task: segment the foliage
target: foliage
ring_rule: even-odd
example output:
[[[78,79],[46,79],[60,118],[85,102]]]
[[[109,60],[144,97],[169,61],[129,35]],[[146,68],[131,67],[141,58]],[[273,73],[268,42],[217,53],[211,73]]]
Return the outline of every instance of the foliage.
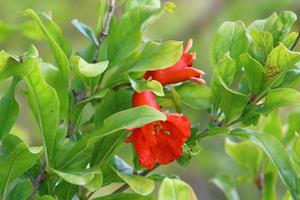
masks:
[[[223,135],[225,139],[225,152],[242,170],[245,181],[251,182],[261,191],[261,199],[277,199],[276,187],[278,183],[284,185],[286,198],[300,199],[299,158],[299,110],[291,112],[284,131],[280,111],[282,107],[300,105],[300,94],[295,87],[300,77],[300,53],[293,50],[299,38],[298,33],[290,32],[298,16],[287,10],[264,19],[255,21],[247,27],[242,21],[224,22],[214,36],[209,55],[210,65],[213,70],[210,84],[204,85],[185,80],[175,84],[165,85],[156,80],[144,79],[145,72],[169,69],[185,58],[182,54],[186,49],[181,41],[174,40],[159,42],[144,38],[144,31],[152,21],[156,20],[164,13],[172,12],[175,5],[167,1],[163,6],[159,0],[133,0],[123,1],[106,0],[99,1],[98,24],[96,30],[76,19],[71,22],[88,42],[87,47],[76,51],[72,49],[67,38],[49,13],[38,13],[30,9],[21,13],[34,24],[35,30],[50,47],[55,63],[51,64],[44,62],[35,46],[31,45],[25,53],[17,56],[4,50],[0,51],[0,83],[5,84],[4,80],[12,82],[0,101],[0,199],[83,199],[133,199],[141,200],[154,199],[155,183],[159,183],[158,200],[197,199],[194,191],[188,184],[176,177],[155,175],[147,176],[155,169],[144,169],[136,160],[139,152],[133,152],[135,160],[129,164],[119,157],[119,147],[125,145],[124,141],[133,130],[161,121],[168,123],[167,116],[162,110],[145,105],[131,108],[132,93],[150,91],[155,94],[161,107],[169,112],[176,110],[179,114],[187,109],[208,114],[209,122],[206,130],[200,130],[197,125],[198,121],[192,125],[191,135],[185,143],[181,157],[177,160],[179,164],[186,165],[202,150],[198,142],[205,138]],[[18,118],[20,106],[16,97],[20,94],[25,95],[40,132],[42,143],[41,147],[30,147],[18,137],[14,135],[12,129]],[[221,174],[211,180],[224,193],[227,199],[240,199],[235,179],[227,174]],[[122,183],[121,188],[103,197],[102,188],[114,183]],[[124,193],[128,187],[132,189],[132,193]],[[120,13],[119,17],[113,14],[116,10]]]

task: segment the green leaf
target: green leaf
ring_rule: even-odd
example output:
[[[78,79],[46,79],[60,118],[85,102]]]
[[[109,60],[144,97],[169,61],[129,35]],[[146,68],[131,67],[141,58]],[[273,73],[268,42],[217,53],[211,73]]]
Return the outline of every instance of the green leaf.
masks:
[[[175,179],[165,178],[161,184],[158,195],[158,200],[177,200],[186,199],[193,200],[197,200],[197,198],[193,190],[189,185],[184,182],[180,180]]]
[[[67,120],[69,109],[69,92],[67,87],[64,87],[64,81],[61,77],[60,70],[51,64],[47,63],[41,63],[41,71],[42,75],[45,79],[48,84],[55,89],[56,92],[59,99],[60,105],[60,119],[65,121],[64,126],[62,125],[60,126],[66,128],[67,124],[66,122]]]
[[[125,9],[127,11],[129,11],[134,8],[138,6],[148,6],[156,8],[160,8],[161,5],[160,0],[128,0],[126,4]]]
[[[61,181],[55,188],[55,193],[58,199],[68,200],[72,200],[74,196],[78,191],[79,190],[79,186],[71,184],[65,181]]]
[[[32,58],[27,59],[22,62],[19,61],[19,59],[17,59],[3,51],[0,51],[0,81],[1,81],[12,76],[19,76],[23,77],[25,76],[32,71],[34,59]]]
[[[117,193],[119,194],[114,194],[106,196],[96,198],[93,200],[153,200],[155,199],[150,196],[142,196],[137,194],[127,193]]]
[[[182,42],[174,41],[168,41],[163,43],[149,42],[146,44],[142,52],[140,53],[137,52],[130,57],[125,62],[108,69],[103,78],[101,85],[103,87],[109,87],[118,81],[123,73],[130,72],[143,72],[151,70],[155,70],[167,68],[175,64],[179,60],[182,53]]]
[[[221,60],[219,60],[214,69],[211,84],[211,89],[213,93],[214,97],[214,98],[218,98],[221,94],[220,90],[222,89],[222,85],[220,82],[220,77],[228,86],[233,82],[234,78],[234,74],[236,73],[236,62],[230,57],[228,53],[226,53]]]
[[[80,104],[90,102],[90,101],[100,99],[106,96],[109,91],[109,89],[104,89],[102,90],[101,90],[90,96],[81,101]]]
[[[142,40],[142,29],[145,23],[153,16],[160,13],[159,9],[148,7],[143,6],[141,7],[136,7],[128,12],[127,12],[120,18],[116,24],[112,24],[110,29],[110,33],[101,46],[100,52],[100,56],[101,60],[109,60],[112,65],[118,61],[122,60],[130,55],[140,47]]]
[[[286,106],[299,105],[300,105],[300,93],[297,91],[293,89],[287,88],[279,88],[275,89],[270,89],[267,95],[263,106],[260,112],[266,115],[267,115],[272,111],[278,108]]]
[[[73,18],[72,23],[82,35],[84,35],[91,43],[92,44],[96,46],[100,45],[99,44],[98,40],[94,32],[91,28],[92,27],[90,27],[85,24],[81,22],[76,19],[74,19]]]
[[[14,200],[27,199],[31,195],[33,188],[33,186],[30,180],[29,179],[26,179],[19,181],[9,194],[7,197],[7,200]]]
[[[259,32],[255,30],[252,30],[250,33],[252,40],[252,41],[249,47],[249,52],[252,57],[258,61],[263,65],[264,65],[266,61],[268,56],[272,50],[273,48],[273,38],[271,33],[267,32]]]
[[[16,121],[18,116],[19,111],[19,107],[17,102],[15,98],[15,93],[16,87],[18,84],[20,80],[20,78],[16,78],[16,76],[12,81],[11,85],[9,89],[5,95],[0,99],[0,122],[1,126],[0,131],[0,140],[9,133],[10,130]]]
[[[224,112],[225,116],[225,121],[228,122],[238,119],[241,115],[249,99],[248,96],[245,95],[241,93],[234,91],[227,87],[225,83],[221,80],[220,81],[220,82],[223,88],[222,89],[220,104],[220,107],[223,112]]]
[[[290,112],[288,118],[288,128],[286,133],[284,137],[284,143],[287,144],[294,138],[297,132],[300,132],[300,125],[299,121],[300,115],[300,110],[298,109],[297,109]]]
[[[85,185],[86,188],[90,191],[96,191],[101,188],[103,181],[103,174],[101,173],[97,174],[95,174],[92,180]]]
[[[261,92],[262,88],[263,82],[266,78],[266,74],[264,69],[262,65],[254,59],[248,54],[242,54],[240,57],[241,63],[243,64],[245,71],[245,76],[247,81],[248,87],[251,93],[251,95],[255,97],[256,96]]]
[[[59,176],[66,181],[72,184],[79,185],[83,185],[90,184],[94,177],[96,177],[97,174],[101,174],[101,170],[95,169],[96,170],[90,169],[86,170],[76,171],[65,172],[53,169],[49,169],[53,172]]]
[[[39,68],[40,66],[37,60],[34,63],[34,68],[32,72],[25,78],[28,88],[28,98],[34,115],[38,123],[43,140],[43,144],[45,151],[45,155],[47,164],[54,159],[54,152],[58,137],[58,131],[57,133],[59,122],[59,101],[56,93],[54,89],[47,84],[45,80],[42,76]]]
[[[152,180],[142,176],[136,175],[126,175],[119,172],[115,170],[116,174],[125,182],[129,185],[132,190],[139,194],[144,196],[148,195],[153,192],[153,191],[155,187],[155,182]]]
[[[281,44],[278,47],[274,48],[268,57],[266,63],[265,68],[267,75],[269,79],[273,80],[279,76],[280,74],[284,73],[289,69],[293,68],[296,63],[300,61],[300,53],[291,51]]]
[[[291,195],[295,200],[300,198],[300,186],[299,177],[296,171],[293,166],[293,164],[285,150],[284,146],[280,142],[278,139],[270,134],[260,134],[254,131],[249,131],[245,129],[236,129],[231,133],[235,135],[245,136],[249,137],[250,141],[257,145],[265,152],[268,157],[272,162],[276,168],[279,175],[282,181],[287,187]]]
[[[130,82],[133,89],[137,92],[149,91],[149,90],[156,94],[158,96],[164,96],[164,93],[162,85],[158,81],[154,80],[136,80],[132,79],[129,77]]]
[[[72,53],[71,45],[70,44],[66,39],[66,38],[57,24],[53,21],[51,12],[42,12],[41,14],[43,15],[46,21],[45,25],[50,34],[56,42],[61,48],[63,50],[67,57],[70,57]],[[43,33],[43,30],[42,31]],[[46,37],[47,39],[47,36]]]
[[[299,34],[300,33],[295,32],[291,32],[285,39],[282,43],[283,43],[283,45],[287,47],[289,49],[291,49]]]
[[[210,51],[210,63],[211,67],[214,67],[219,61],[219,60],[223,58],[224,54],[228,52],[230,53],[230,57],[234,59],[236,61],[237,65],[237,71],[234,73],[238,73],[241,68],[241,65],[239,60],[239,56],[243,53],[247,52],[248,46],[248,40],[246,34],[246,29],[244,24],[240,21],[235,22],[231,22],[227,21],[228,22],[225,22],[221,25],[213,39]]]
[[[278,17],[277,13],[272,13],[269,17],[265,19],[257,20],[250,24],[247,29],[248,29],[248,32],[252,32],[250,31],[255,30],[259,32],[271,32],[274,24]]]
[[[274,44],[278,44],[278,43],[283,41],[288,34],[296,20],[297,20],[297,15],[294,13],[290,11],[282,11],[274,23],[272,28],[272,32],[274,39]]]
[[[238,195],[237,191],[235,187],[235,183],[233,179],[230,176],[226,175],[219,175],[218,177],[214,178],[211,180],[219,189],[223,191],[225,195],[227,200],[238,200],[240,199]]]
[[[270,164],[272,163],[267,163],[267,165],[264,170],[263,179],[264,184],[262,190],[263,188],[262,195],[263,196],[262,199],[265,200],[270,200],[277,199],[276,187],[277,187],[278,176],[276,172],[276,169]]]
[[[168,41],[163,43],[151,42],[146,43],[146,44],[143,50],[139,56],[136,63],[128,70],[130,71],[146,71],[157,70],[167,68],[175,64],[180,58],[183,50],[183,46],[182,42],[174,41]]]
[[[42,148],[29,149],[25,143],[15,136],[11,135],[7,135],[3,140],[2,145],[0,149],[0,152],[6,152],[6,155],[1,155],[0,160],[0,177],[1,175],[0,184],[0,198],[6,199],[8,188],[11,182],[26,171],[35,164],[38,159],[42,153]]]
[[[189,82],[191,83],[184,83],[180,85],[175,88],[182,102],[186,105],[192,108],[197,109],[206,110],[210,107],[211,103],[211,91],[209,87],[205,85],[198,85],[200,84]]]
[[[31,9],[28,9],[23,12],[24,15],[31,17],[41,30],[43,33],[49,44],[52,49],[55,59],[63,77],[66,85],[68,83],[69,75],[69,71],[70,71],[68,58],[60,45],[59,47],[59,45],[55,39],[51,34],[52,33],[48,30],[35,11]]]
[[[247,140],[237,143],[233,141],[228,138],[226,138],[225,143],[225,150],[228,155],[237,163],[242,167],[244,167],[247,172],[254,178],[256,178],[257,174],[259,174],[259,170],[260,164],[262,160],[262,153],[258,147],[250,142],[251,141]]]
[[[262,121],[263,127],[263,131],[264,133],[268,133],[274,135],[277,139],[281,140],[283,135],[282,132],[282,126],[281,118],[280,114],[278,110],[274,110],[276,111],[271,112],[266,119]]]
[[[160,121],[160,120],[164,121],[166,120],[166,116],[162,113],[155,109],[148,106],[141,106],[137,107],[121,111],[114,114],[104,120],[103,127],[99,129],[94,131],[93,133],[97,133],[99,135],[104,136],[121,130],[141,127],[146,124],[156,121]]]
[[[76,68],[78,69],[79,73],[85,77],[92,78],[92,77],[96,77],[103,73],[107,68],[109,63],[108,61],[103,61],[96,63],[87,63],[85,60],[78,56],[74,56],[73,58],[75,65]]]

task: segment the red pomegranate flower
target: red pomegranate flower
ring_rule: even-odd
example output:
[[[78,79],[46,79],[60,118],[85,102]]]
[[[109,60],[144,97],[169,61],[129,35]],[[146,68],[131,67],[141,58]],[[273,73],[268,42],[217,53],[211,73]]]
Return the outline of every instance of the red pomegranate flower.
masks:
[[[163,85],[177,83],[189,80],[195,81],[199,83],[205,83],[205,80],[202,79],[204,72],[193,67],[192,66],[194,61],[196,57],[196,53],[188,53],[188,52],[192,46],[194,40],[190,39],[187,44],[184,48],[183,53],[180,60],[174,65],[168,68],[160,70],[146,72],[145,76],[143,77],[146,79],[152,79],[158,81]]]
[[[191,134],[190,128],[191,124],[187,117],[181,114],[175,113],[170,114],[166,114],[168,120],[164,121],[157,121],[146,125],[142,127],[138,128],[132,130],[132,134],[125,141],[133,144],[138,155],[140,164],[150,170],[157,163],[163,164],[167,164],[175,160],[181,156],[183,152],[182,146],[187,139]],[[149,91],[144,92],[140,93],[135,92],[133,96],[133,105],[134,107],[143,105],[147,105],[155,108],[160,110],[153,93]]]

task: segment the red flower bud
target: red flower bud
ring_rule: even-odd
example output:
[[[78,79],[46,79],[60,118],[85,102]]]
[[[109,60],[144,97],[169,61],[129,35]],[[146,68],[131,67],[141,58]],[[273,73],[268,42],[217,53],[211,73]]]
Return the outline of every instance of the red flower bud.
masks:
[[[193,41],[190,39],[184,48],[183,53],[179,61],[174,65],[168,68],[160,70],[146,72],[145,76],[143,77],[146,79],[152,79],[158,81],[163,85],[172,84],[181,82],[189,80],[195,81],[199,83],[207,83],[201,78],[204,74],[204,72],[193,67],[192,68],[193,62],[196,58],[196,54],[194,53],[188,53],[188,52],[192,46]]]
[[[142,127],[138,128],[132,130],[132,134],[125,141],[133,144],[139,158],[140,164],[150,170],[157,163],[163,164],[167,164],[177,159],[182,155],[183,149],[182,147],[184,143],[191,134],[190,128],[191,124],[187,117],[181,114],[175,113],[171,114],[166,114],[167,120],[150,123]],[[133,98],[133,106],[148,105],[157,109],[161,110],[155,100],[154,94],[149,91],[140,93],[134,93]]]

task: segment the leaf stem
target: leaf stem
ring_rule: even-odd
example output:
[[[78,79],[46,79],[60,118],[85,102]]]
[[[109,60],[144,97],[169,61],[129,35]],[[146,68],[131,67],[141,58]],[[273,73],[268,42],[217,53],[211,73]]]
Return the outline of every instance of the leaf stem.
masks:
[[[102,32],[98,35],[97,39],[99,44],[97,45],[95,53],[93,59],[93,63],[95,63],[97,62],[97,58],[99,53],[100,47],[105,38],[107,37],[109,33],[109,29],[111,20],[114,13],[115,7],[115,0],[110,0],[108,13],[107,16]]]

